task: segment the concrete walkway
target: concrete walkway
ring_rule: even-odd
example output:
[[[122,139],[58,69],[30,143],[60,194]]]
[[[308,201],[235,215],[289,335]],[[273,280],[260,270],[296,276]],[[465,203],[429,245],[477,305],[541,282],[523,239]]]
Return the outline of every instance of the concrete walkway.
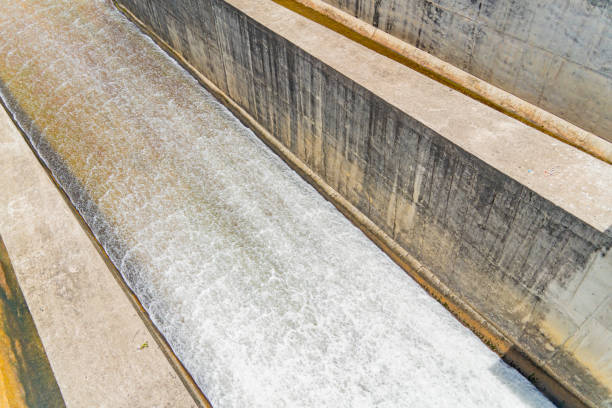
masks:
[[[161,351],[88,236],[4,110],[0,109],[0,231],[12,262],[14,270],[28,305],[67,407],[148,407],[196,407],[195,403]]]

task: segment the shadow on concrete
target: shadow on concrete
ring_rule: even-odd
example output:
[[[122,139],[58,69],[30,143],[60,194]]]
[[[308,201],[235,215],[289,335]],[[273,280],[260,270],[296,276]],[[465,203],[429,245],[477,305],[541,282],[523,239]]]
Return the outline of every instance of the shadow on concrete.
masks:
[[[561,408],[566,407],[587,408],[586,404],[578,398],[555,379],[538,366],[535,362],[524,353],[514,346],[512,346],[497,363],[490,368],[490,372],[506,384],[509,390],[519,397],[527,406],[534,407],[538,406],[537,401],[533,398],[533,394],[527,392],[523,382],[517,381],[517,377],[524,376],[545,396],[557,406]],[[509,366],[517,370],[516,371],[509,368]]]
[[[46,407],[53,408],[66,406],[48,360],[38,333],[13,269],[5,246],[0,235],[0,376],[5,384],[0,385],[0,405],[4,407],[3,400],[8,401],[8,407]]]

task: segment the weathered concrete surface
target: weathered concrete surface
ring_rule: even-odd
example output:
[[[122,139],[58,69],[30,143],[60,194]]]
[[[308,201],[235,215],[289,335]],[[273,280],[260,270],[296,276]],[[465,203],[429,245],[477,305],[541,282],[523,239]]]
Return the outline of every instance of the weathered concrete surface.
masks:
[[[17,277],[48,356],[67,407],[174,407],[195,407],[193,400],[172,368],[85,232],[52,182],[4,110],[0,109],[0,229]],[[61,405],[50,403],[37,406],[54,407]]]
[[[0,406],[8,408],[66,407],[65,405],[28,307],[22,293],[1,236],[0,237]]]
[[[591,403],[602,406],[611,402],[612,366],[610,362],[612,338],[611,298],[612,194],[612,167],[599,161],[348,40],[269,1],[221,0],[172,2],[127,0],[121,2],[255,119],[324,180],[496,326],[540,364],[554,373],[569,387]]]
[[[440,58],[474,75],[551,112],[607,140],[612,141],[612,32],[612,5],[611,1],[583,0],[542,1],[522,0],[515,1],[497,0],[322,0],[384,31]]]
[[[348,13],[321,0],[273,0],[285,7],[384,55],[454,88],[465,94],[483,102],[556,138],[564,141],[612,165],[612,143],[541,108],[467,72],[386,32],[367,23]]]

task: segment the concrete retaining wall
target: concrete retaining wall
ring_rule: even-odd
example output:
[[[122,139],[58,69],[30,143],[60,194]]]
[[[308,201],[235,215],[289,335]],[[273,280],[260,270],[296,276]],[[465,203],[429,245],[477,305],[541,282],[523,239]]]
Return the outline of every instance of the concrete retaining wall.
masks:
[[[609,107],[612,100],[612,2],[603,0],[566,0],[552,1],[512,0],[322,0],[340,9],[517,96],[604,138],[612,142],[612,112]]]
[[[187,0],[168,2],[160,0],[121,0],[122,4],[247,112],[320,177],[430,270],[437,278],[491,322],[540,365],[554,374],[572,391],[594,405],[604,406],[612,401],[610,391],[612,380],[612,233],[609,228],[612,213],[609,206],[612,168],[587,155],[567,150],[571,156],[584,161],[578,168],[589,177],[591,168],[596,168],[602,183],[594,190],[595,202],[604,201],[604,212],[598,223],[584,221],[579,215],[602,209],[584,209],[579,187],[566,193],[576,195],[577,205],[560,206],[543,197],[534,187],[530,188],[443,135],[454,130],[437,130],[332,67],[295,44],[305,38],[303,47],[325,48],[325,34],[314,24],[268,1]],[[538,132],[499,114],[499,125],[517,129],[517,134]],[[572,147],[545,141],[554,144],[553,156]],[[285,27],[295,31],[291,42],[280,34]],[[381,61],[377,68],[384,78],[387,61]],[[267,28],[266,17],[277,22],[274,29]],[[440,89],[448,98],[455,91]],[[562,184],[579,186],[573,180]]]

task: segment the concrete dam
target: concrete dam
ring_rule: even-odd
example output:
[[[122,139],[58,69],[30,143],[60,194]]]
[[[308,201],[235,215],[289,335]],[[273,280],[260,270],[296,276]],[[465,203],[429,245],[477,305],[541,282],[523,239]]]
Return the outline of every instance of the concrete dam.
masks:
[[[605,156],[563,140],[545,125],[509,113],[434,75],[427,74],[361,40],[339,16],[352,9],[338,1],[336,14],[303,2],[263,0],[92,0],[0,0],[0,95],[5,111],[0,119],[1,254],[10,293],[23,291],[20,315],[31,313],[26,330],[38,345],[36,356],[0,353],[0,371],[5,379],[0,391],[8,406],[212,407],[612,407],[612,168]],[[588,127],[535,100],[529,101],[560,116],[558,130],[579,126],[599,152],[609,151],[605,117]],[[44,370],[38,381],[50,390],[36,400],[23,378],[22,360],[35,359]],[[353,17],[378,28],[388,2],[377,2],[377,24],[357,12]],[[612,101],[604,86],[593,100],[608,107]]]

